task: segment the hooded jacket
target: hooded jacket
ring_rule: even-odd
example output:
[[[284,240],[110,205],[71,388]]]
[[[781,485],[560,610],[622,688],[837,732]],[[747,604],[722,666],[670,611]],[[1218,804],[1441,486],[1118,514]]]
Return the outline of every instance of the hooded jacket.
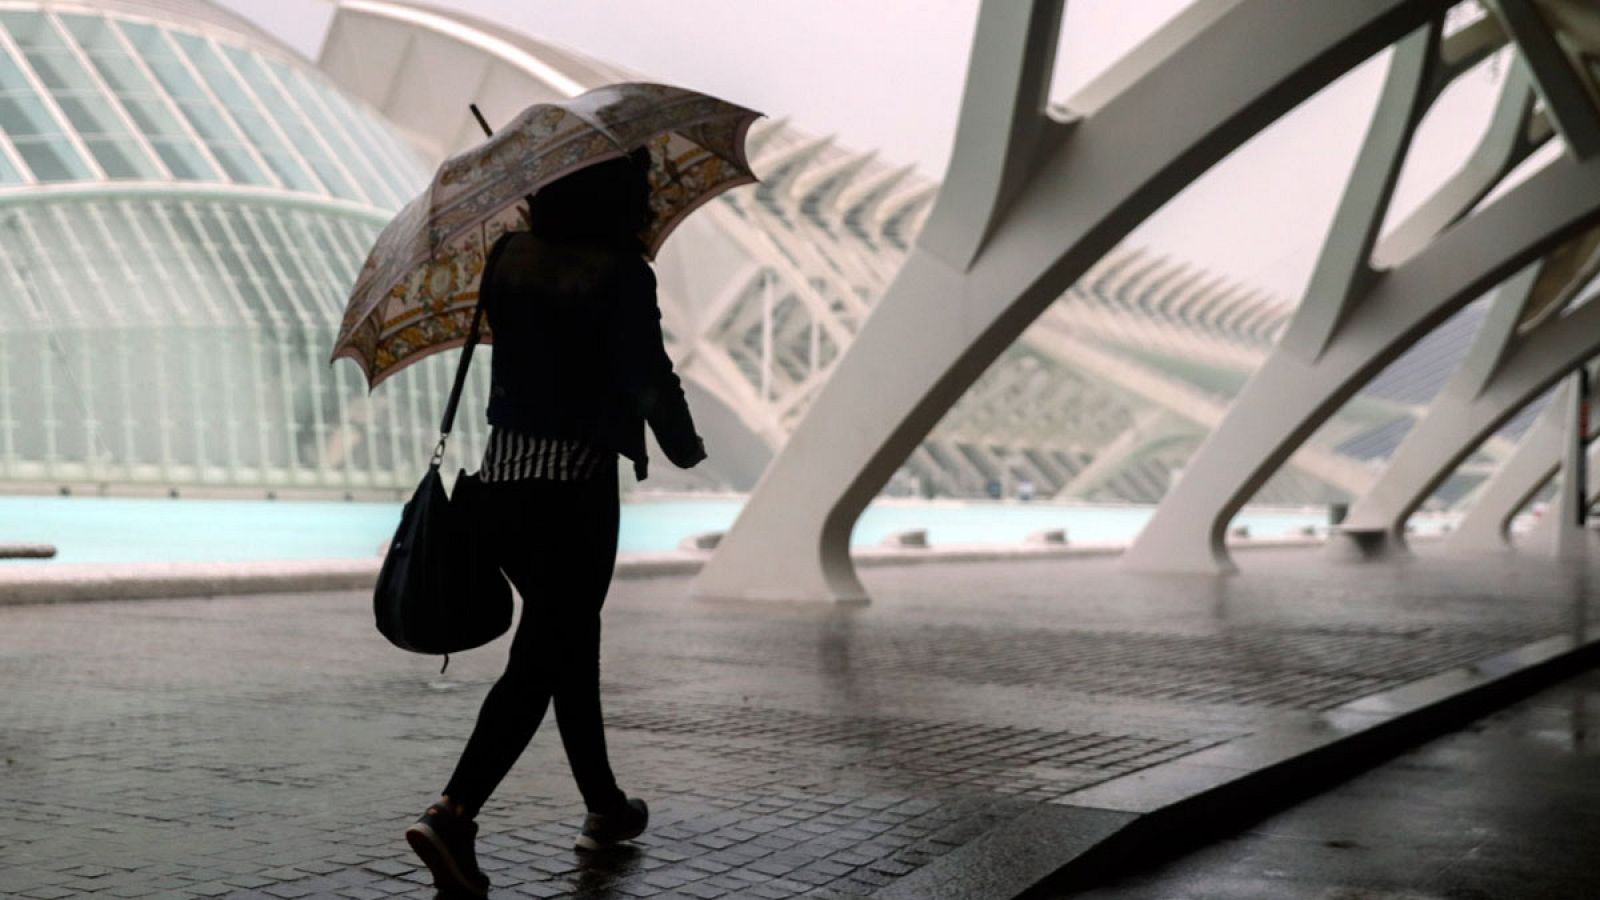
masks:
[[[647,478],[648,462],[643,429],[647,422],[670,461],[687,469],[705,457],[678,377],[664,348],[654,273],[639,252],[600,243],[550,241],[518,230],[499,238],[488,256],[481,286],[493,347],[488,418],[490,425],[541,437],[581,439],[631,459],[637,479]]]

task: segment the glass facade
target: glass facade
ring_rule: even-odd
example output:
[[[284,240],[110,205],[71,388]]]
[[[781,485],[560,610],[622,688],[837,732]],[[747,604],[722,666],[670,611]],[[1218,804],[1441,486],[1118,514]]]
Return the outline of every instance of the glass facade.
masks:
[[[45,483],[78,489],[130,485],[339,492],[409,490],[427,462],[454,359],[431,358],[370,396],[355,366],[326,362],[347,291],[378,231],[397,208],[425,185],[428,172],[377,113],[348,100],[313,69],[246,33],[147,18],[136,11],[66,12],[0,0],[0,483]],[[465,460],[482,453],[481,415],[467,415],[453,442],[452,456]],[[486,399],[487,366],[478,366],[462,410],[481,410]]]

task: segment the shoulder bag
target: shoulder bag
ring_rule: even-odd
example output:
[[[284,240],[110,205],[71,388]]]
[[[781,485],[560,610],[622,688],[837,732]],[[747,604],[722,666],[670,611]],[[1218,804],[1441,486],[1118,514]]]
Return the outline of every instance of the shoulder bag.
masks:
[[[374,611],[378,630],[394,645],[413,652],[445,655],[443,672],[450,654],[482,646],[510,630],[513,606],[510,589],[491,550],[493,542],[474,539],[474,498],[482,488],[474,474],[459,473],[452,498],[446,494],[439,471],[484,315],[484,288],[480,293],[441,424],[441,433],[426,473],[402,512],[401,520],[383,562],[374,592]],[[496,254],[491,254],[483,274],[488,275]]]

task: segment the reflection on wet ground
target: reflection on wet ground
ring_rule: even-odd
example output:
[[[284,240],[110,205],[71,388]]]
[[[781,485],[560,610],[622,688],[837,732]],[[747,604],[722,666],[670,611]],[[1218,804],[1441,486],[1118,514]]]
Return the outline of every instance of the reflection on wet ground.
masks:
[[[1600,743],[1593,730],[1600,713],[1600,672],[1592,671],[1452,735],[1437,740],[1304,803],[1181,858],[1156,865],[1074,896],[1083,900],[1172,900],[1176,898],[1280,900],[1481,898],[1583,900],[1600,896],[1600,872],[1595,849],[1600,842]]]
[[[1332,566],[1314,551],[1263,551],[1240,556],[1246,574],[1230,579],[1126,576],[1109,559],[926,565],[866,571],[870,607],[690,602],[680,578],[616,582],[607,608],[604,686],[614,764],[627,790],[651,799],[654,825],[629,857],[586,863],[569,849],[582,810],[554,733],[542,733],[484,812],[480,854],[502,897],[865,897],[944,860],[994,826],[1084,789],[1261,733],[1315,723],[1339,705],[1570,630],[1590,576],[1535,560],[1444,561],[1427,557],[1385,566]],[[11,813],[0,822],[0,896],[429,897],[430,891],[398,834],[443,783],[505,655],[504,643],[456,657],[444,679],[435,660],[394,651],[371,627],[370,597],[354,593],[0,608],[1,796]]]

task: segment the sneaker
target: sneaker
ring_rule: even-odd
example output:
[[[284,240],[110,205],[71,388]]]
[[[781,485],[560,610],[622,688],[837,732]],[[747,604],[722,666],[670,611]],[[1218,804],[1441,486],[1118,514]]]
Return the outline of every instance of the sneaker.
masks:
[[[589,851],[601,850],[638,836],[645,830],[648,822],[648,808],[643,800],[636,798],[628,798],[624,806],[613,812],[607,813],[590,812],[586,817],[582,831],[575,843],[575,849]]]
[[[441,894],[487,897],[489,880],[478,867],[475,856],[474,843],[478,828],[476,823],[439,804],[434,804],[412,825],[405,831],[406,840],[432,873],[436,887]]]

